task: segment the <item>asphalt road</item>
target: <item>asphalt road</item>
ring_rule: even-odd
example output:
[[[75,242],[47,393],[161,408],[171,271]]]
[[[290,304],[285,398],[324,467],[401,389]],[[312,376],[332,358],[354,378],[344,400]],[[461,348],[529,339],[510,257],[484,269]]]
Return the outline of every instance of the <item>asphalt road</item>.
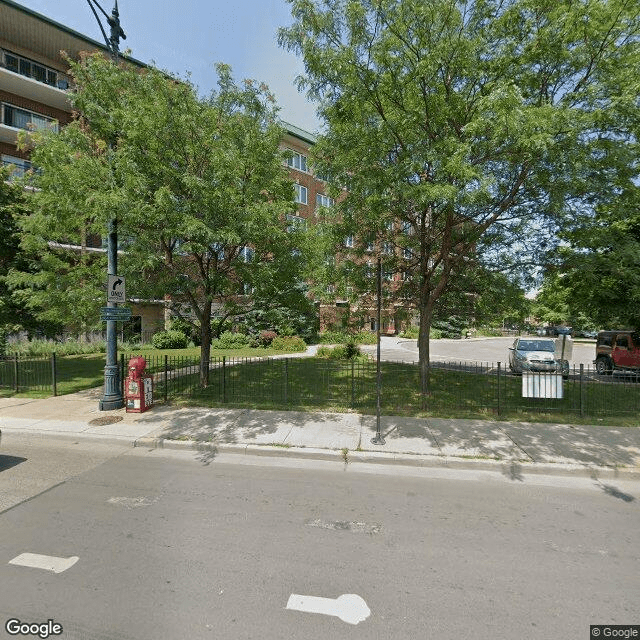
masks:
[[[432,639],[484,638],[588,639],[590,623],[640,624],[637,595],[640,591],[640,554],[638,542],[640,484],[619,482],[606,484],[587,479],[530,477],[454,471],[247,458],[215,457],[196,452],[101,449],[87,462],[88,452],[68,446],[64,467],[54,479],[45,461],[61,457],[58,445],[14,440],[3,444],[3,453],[26,459],[0,472],[0,492],[11,486],[21,466],[31,463],[30,472],[37,476],[42,468],[51,488],[0,513],[0,618],[42,623],[50,619],[63,627],[62,639],[138,640],[327,638]],[[369,611],[357,625],[331,615],[288,609],[293,595],[336,599],[342,594],[358,594]],[[68,559],[74,564],[59,573],[11,562],[28,553]]]

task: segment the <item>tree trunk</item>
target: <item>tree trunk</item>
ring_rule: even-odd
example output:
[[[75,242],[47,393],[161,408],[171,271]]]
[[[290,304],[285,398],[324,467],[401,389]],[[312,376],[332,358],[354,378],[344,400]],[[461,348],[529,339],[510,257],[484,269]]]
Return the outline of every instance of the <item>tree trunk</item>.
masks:
[[[208,299],[204,304],[200,318],[201,328],[201,339],[200,372],[200,386],[205,389],[209,384],[209,371],[211,344],[212,339],[211,324],[212,302]]]
[[[429,395],[430,377],[430,364],[429,345],[430,331],[432,316],[432,311],[430,305],[421,305],[420,312],[418,346],[421,390],[421,400],[422,410],[427,410],[427,400]]]

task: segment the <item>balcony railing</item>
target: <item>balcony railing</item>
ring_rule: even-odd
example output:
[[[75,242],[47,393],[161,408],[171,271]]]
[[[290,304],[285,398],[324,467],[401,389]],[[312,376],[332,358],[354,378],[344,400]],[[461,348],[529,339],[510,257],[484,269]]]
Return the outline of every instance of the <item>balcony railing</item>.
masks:
[[[13,72],[33,79],[44,84],[64,90],[67,90],[70,86],[69,78],[64,74],[57,70],[4,49],[0,49],[0,66],[5,68]]]

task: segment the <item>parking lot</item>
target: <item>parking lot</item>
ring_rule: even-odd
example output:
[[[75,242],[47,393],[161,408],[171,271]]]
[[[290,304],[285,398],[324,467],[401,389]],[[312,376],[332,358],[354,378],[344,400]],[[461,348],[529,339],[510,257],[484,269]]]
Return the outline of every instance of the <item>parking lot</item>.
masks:
[[[430,361],[436,361],[500,363],[508,370],[508,360],[509,348],[515,340],[515,336],[508,337],[459,339],[446,339],[430,340]],[[393,336],[389,337],[383,336],[381,340],[381,358],[388,361],[413,362],[418,362],[418,353],[417,340],[405,339]],[[595,355],[595,340],[573,340],[572,358],[569,360],[571,368],[579,368],[580,364],[592,368]],[[375,355],[376,345],[368,345],[362,350]]]

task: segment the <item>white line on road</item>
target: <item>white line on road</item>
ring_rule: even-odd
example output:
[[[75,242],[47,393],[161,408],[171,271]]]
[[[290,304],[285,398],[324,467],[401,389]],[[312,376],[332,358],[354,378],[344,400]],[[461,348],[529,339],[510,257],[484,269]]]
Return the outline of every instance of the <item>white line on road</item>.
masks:
[[[354,625],[365,620],[370,614],[370,610],[365,601],[359,596],[355,594],[344,594],[335,599],[312,596],[308,596],[293,594],[289,597],[286,608],[290,610],[312,613],[318,613],[338,617],[343,621]]]
[[[9,564],[47,570],[56,573],[60,573],[65,571],[75,564],[80,559],[76,555],[68,558],[55,557],[44,555],[28,553],[24,553],[9,561]]]

